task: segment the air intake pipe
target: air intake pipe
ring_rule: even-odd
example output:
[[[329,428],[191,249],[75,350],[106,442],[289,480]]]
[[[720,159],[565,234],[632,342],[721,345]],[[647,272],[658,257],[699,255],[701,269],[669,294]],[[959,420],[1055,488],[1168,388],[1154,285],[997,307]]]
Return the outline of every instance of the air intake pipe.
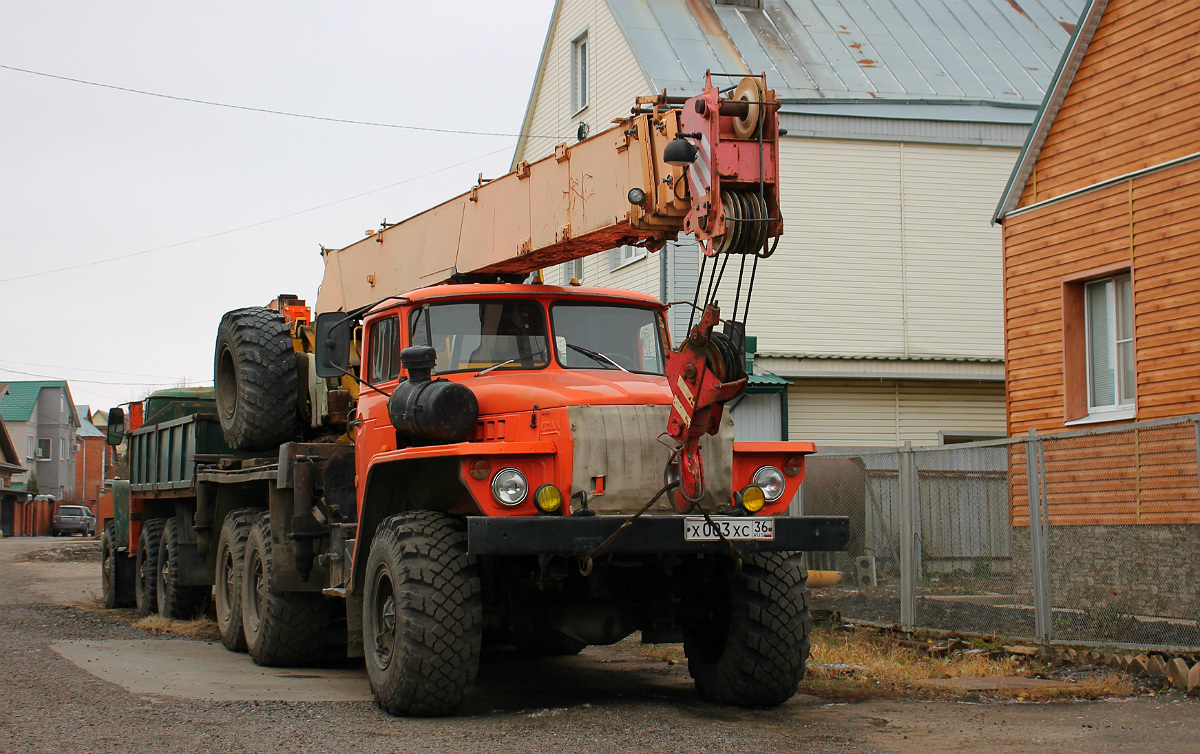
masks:
[[[478,421],[479,408],[476,396],[465,385],[447,380],[431,380],[432,370],[436,363],[436,353],[433,347],[411,347],[401,350],[401,362],[408,375],[408,380],[401,380],[389,398],[388,405],[389,418],[397,433],[398,440],[411,445],[436,445],[462,442],[469,439]]]

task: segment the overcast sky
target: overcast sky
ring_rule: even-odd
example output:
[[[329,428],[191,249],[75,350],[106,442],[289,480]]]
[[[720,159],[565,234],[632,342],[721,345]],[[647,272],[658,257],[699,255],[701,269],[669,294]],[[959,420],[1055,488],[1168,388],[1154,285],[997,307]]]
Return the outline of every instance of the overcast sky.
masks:
[[[68,379],[75,402],[103,409],[177,383],[211,384],[214,335],[222,313],[236,307],[267,304],[277,293],[295,293],[313,303],[322,273],[319,246],[343,248],[380,224],[409,216],[468,189],[480,172],[491,178],[506,173],[517,139],[338,123],[198,104],[35,75],[10,68],[181,98],[329,118],[460,131],[519,132],[554,0],[415,2],[113,2],[40,0],[0,3],[0,106],[0,382],[46,378]]]

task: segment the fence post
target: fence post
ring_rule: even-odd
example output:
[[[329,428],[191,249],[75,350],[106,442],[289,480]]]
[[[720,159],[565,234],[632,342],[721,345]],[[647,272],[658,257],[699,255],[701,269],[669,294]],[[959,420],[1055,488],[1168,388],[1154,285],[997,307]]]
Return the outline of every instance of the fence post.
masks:
[[[1049,642],[1051,621],[1047,564],[1045,555],[1044,524],[1046,514],[1042,481],[1040,456],[1041,442],[1036,435],[1036,429],[1031,427],[1026,443],[1027,477],[1027,491],[1029,514],[1030,553],[1036,640],[1044,645]]]
[[[915,623],[916,584],[917,580],[916,533],[916,515],[915,492],[916,484],[915,461],[910,441],[906,441],[900,451],[898,469],[900,492],[901,533],[900,540],[900,580],[901,592],[900,619],[902,630],[913,631]]]

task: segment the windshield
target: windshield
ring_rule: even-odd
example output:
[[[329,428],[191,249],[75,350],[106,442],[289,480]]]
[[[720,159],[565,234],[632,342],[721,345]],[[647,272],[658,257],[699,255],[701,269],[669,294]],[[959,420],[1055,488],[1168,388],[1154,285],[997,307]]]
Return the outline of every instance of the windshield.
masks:
[[[562,366],[569,368],[609,369],[643,373],[664,374],[662,345],[664,332],[661,319],[656,311],[648,308],[618,305],[576,304],[559,303],[552,306],[551,317],[557,356]]]
[[[465,371],[543,368],[549,363],[548,342],[544,311],[537,302],[524,300],[499,300],[479,302],[431,304],[414,311],[410,316],[410,340],[413,346],[433,345],[437,360],[434,374]]]

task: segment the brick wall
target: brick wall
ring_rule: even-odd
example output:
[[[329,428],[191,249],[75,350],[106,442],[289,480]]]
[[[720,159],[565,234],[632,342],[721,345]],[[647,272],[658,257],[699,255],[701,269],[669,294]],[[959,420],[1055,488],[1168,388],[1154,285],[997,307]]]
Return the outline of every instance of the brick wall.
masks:
[[[76,455],[76,464],[75,499],[79,501],[88,501],[94,504],[98,499],[102,490],[105,476],[105,461],[107,453],[105,437],[78,437],[79,445]]]

